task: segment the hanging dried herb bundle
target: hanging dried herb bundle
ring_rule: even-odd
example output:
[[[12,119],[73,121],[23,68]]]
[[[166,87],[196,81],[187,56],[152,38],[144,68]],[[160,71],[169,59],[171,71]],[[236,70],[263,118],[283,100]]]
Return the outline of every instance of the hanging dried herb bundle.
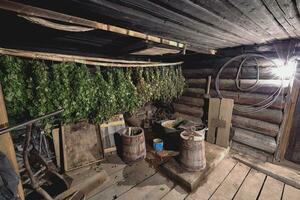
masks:
[[[83,119],[98,123],[102,122],[117,113],[132,112],[146,103],[150,101],[170,102],[178,97],[182,94],[184,86],[184,78],[182,75],[180,66],[149,68],[97,68],[96,73],[91,73],[90,67],[73,63],[60,63],[49,65],[42,61],[29,61],[7,56],[2,56],[0,62],[1,67],[0,74],[0,81],[3,86],[7,108],[10,117],[17,121],[26,115],[32,118],[64,107],[65,110],[60,121],[64,123],[75,122]]]

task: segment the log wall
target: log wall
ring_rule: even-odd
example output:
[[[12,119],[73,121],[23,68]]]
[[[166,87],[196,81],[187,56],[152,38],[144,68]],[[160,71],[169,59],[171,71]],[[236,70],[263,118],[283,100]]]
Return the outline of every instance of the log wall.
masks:
[[[290,80],[286,79],[283,84],[284,89],[278,99],[268,108],[262,111],[254,113],[245,113],[234,110],[232,120],[233,135],[232,140],[232,148],[239,152],[247,153],[259,158],[263,158],[269,161],[273,159],[273,155],[277,147],[277,138],[283,118],[283,111],[289,88]],[[182,96],[175,106],[177,112],[184,112],[185,115],[190,115],[196,117],[202,117],[204,102],[203,98],[207,85],[207,79],[210,74],[212,78],[210,97],[217,97],[214,80],[218,71],[222,64],[216,60],[210,63],[207,59],[203,62],[199,61],[195,62],[187,62],[183,69],[183,73],[186,79],[187,87]],[[272,74],[274,67],[269,64],[265,64],[260,69],[260,80],[259,82],[260,88],[252,92],[243,92],[237,89],[235,82],[235,78],[237,71],[237,65],[233,66],[228,66],[223,72],[220,77],[220,91],[224,97],[233,99],[236,107],[242,108],[259,102],[265,99],[281,85],[281,80]],[[256,80],[257,73],[255,67],[250,64],[241,70],[241,76],[240,84],[242,88],[251,86]]]

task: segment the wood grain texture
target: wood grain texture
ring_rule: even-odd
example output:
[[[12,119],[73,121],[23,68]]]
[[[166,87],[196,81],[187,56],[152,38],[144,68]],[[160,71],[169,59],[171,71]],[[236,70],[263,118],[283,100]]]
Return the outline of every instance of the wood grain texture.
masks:
[[[135,199],[142,199],[146,200],[151,199],[160,199],[172,189],[174,185],[174,183],[163,176],[159,173],[155,174],[127,192],[119,197],[118,199],[122,200]]]
[[[204,99],[202,98],[197,98],[185,96],[181,96],[179,100],[179,103],[182,104],[194,106],[201,107],[205,106],[204,105]]]
[[[93,125],[86,122],[79,122],[75,124],[65,125],[62,128],[62,140],[63,146],[64,164],[64,168],[66,171],[77,168],[81,167],[97,162],[101,161],[104,157],[101,139],[100,132],[96,125]]]
[[[123,169],[112,175],[113,179],[111,179],[110,183],[101,191],[98,190],[97,193],[90,198],[90,200],[107,199],[114,199],[114,197],[118,197],[125,193],[146,179],[150,177],[157,172],[156,171],[156,170],[150,167],[149,166],[147,162],[143,161],[136,163],[131,166],[127,166]]]
[[[13,142],[11,136],[9,132],[1,135],[0,136],[0,151],[4,153],[7,157],[10,163],[18,176],[19,176],[19,167],[17,162],[16,155]],[[4,128],[8,127],[8,118],[5,104],[5,100],[4,95],[2,91],[2,87],[0,83],[0,128]],[[21,200],[25,200],[25,198],[22,184],[23,183],[19,182],[18,187],[18,194],[21,199]]]
[[[268,136],[258,133],[252,131],[244,130],[246,129],[235,128],[233,139],[233,140],[246,145],[262,150],[271,154],[272,154],[275,152],[277,145],[275,139],[272,137]]]
[[[213,123],[213,119],[219,119],[220,103],[220,99],[216,98],[210,98],[209,100],[209,104],[208,121],[208,128],[207,137],[207,141],[214,144],[216,139],[216,133],[217,129],[214,125]]]
[[[258,199],[259,200],[270,200],[268,199],[276,200],[280,200],[281,198],[282,193],[283,189],[284,183],[277,180],[269,176],[268,176],[264,184],[260,195]]]
[[[202,118],[203,114],[203,108],[194,106],[190,106],[182,104],[174,103],[173,105],[176,112],[181,112],[179,113],[187,114],[197,117]]]
[[[227,158],[222,161],[212,172],[212,173],[208,175],[207,179],[203,181],[203,182],[195,192],[188,195],[187,200],[206,200],[210,198],[211,196],[226,177],[231,171],[237,163],[235,159]]]
[[[263,186],[266,175],[262,173],[257,171],[258,170],[251,169],[249,173],[243,183],[236,195],[235,194],[234,200],[256,200],[260,192],[262,186]]]
[[[236,115],[233,115],[232,118],[232,122],[233,126],[249,130],[261,133],[268,136],[275,137],[276,137],[279,131],[279,125],[261,121],[260,120],[252,119]]]
[[[282,200],[298,200],[300,197],[300,190],[291,186],[285,184],[284,188],[283,197],[282,195]]]
[[[242,183],[244,179],[248,173],[250,169],[249,167],[241,163],[238,163],[231,172],[222,183],[210,199],[213,200],[227,200],[232,199],[238,190]]]
[[[261,160],[264,161],[272,162],[274,157],[273,156],[273,155],[263,151],[247,145],[234,141],[232,141],[231,144],[231,150],[239,154],[243,154],[252,156],[253,157]]]
[[[300,176],[298,171],[293,169],[278,165],[267,162],[261,161],[250,156],[246,155],[241,156],[239,155],[235,155],[233,157],[235,158],[239,161],[265,174],[283,182],[296,188],[300,189]]]
[[[162,200],[184,200],[185,198],[188,194],[188,192],[181,187],[179,186],[175,186],[175,188],[174,188],[161,199]]]
[[[231,121],[233,108],[234,102],[232,99],[228,99],[222,98],[221,101],[220,105],[220,109],[219,118],[217,119],[224,120],[225,122],[225,127],[218,127],[217,129],[217,133],[216,144],[223,147],[227,148],[229,145],[229,137],[231,125]]]

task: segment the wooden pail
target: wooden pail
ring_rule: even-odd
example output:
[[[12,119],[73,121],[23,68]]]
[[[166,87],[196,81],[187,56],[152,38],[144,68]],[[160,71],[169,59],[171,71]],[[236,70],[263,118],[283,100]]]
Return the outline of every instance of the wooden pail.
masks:
[[[205,141],[204,143],[205,135],[205,129],[201,129],[203,130],[195,131],[190,130],[188,131],[184,131],[180,134],[181,138],[181,146],[180,155],[179,159],[182,167],[187,170],[190,171],[199,171],[205,168],[206,167],[205,148]]]
[[[142,128],[136,127],[131,127],[123,130],[121,134],[122,140],[122,157],[124,162],[128,163],[132,163],[136,161],[145,159],[146,155],[146,149],[144,131]]]

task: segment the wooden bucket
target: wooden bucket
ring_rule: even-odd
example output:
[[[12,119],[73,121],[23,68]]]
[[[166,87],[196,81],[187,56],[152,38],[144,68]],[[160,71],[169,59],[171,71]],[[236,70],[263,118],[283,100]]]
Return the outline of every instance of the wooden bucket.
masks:
[[[131,163],[136,161],[145,159],[146,155],[146,149],[144,132],[142,128],[136,127],[130,127],[125,129],[124,129],[121,134],[122,140],[122,155],[123,161],[127,163]],[[132,133],[136,132],[140,132],[137,134],[129,134],[130,132]]]
[[[182,167],[188,171],[199,171],[205,168],[206,167],[205,148],[205,141],[204,143],[205,135],[205,129],[201,129],[203,130],[195,131],[184,131],[180,134],[182,143],[181,144],[181,148],[180,155],[179,159]]]

